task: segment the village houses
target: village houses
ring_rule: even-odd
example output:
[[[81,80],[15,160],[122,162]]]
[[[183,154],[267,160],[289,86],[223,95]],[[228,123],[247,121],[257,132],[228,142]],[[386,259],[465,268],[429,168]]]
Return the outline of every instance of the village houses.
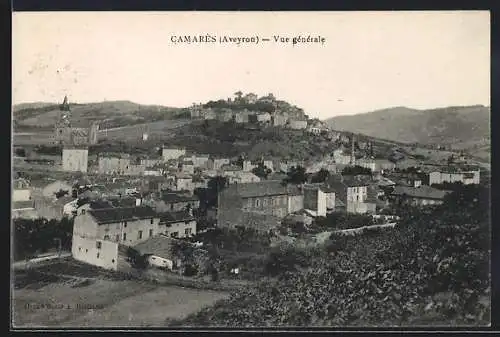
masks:
[[[219,170],[221,169],[223,165],[227,165],[230,164],[230,159],[226,158],[210,158],[208,162],[208,169],[211,170]]]
[[[346,177],[340,176],[340,180],[334,178],[327,181],[328,189],[335,192],[335,200],[336,206],[345,205],[345,210],[349,213],[372,213],[372,214],[376,213],[376,195],[369,194],[369,183],[355,177]]]
[[[466,185],[471,184],[480,184],[480,169],[473,169],[465,168],[465,169],[449,167],[442,168],[444,169],[434,171],[429,173],[429,185],[437,184],[460,182]]]
[[[180,211],[188,209],[198,209],[200,204],[199,198],[189,193],[174,192],[162,191],[160,196],[161,197],[149,200],[145,200],[144,203],[150,206],[157,212],[161,213],[171,211]]]
[[[12,218],[33,218],[38,217],[34,207],[34,203],[32,199],[31,193],[31,189],[29,183],[26,179],[19,178],[14,180],[13,184],[12,203]]]
[[[98,160],[98,172],[101,174],[116,174],[123,175],[128,171],[131,164],[130,155],[128,154],[121,154],[105,153],[99,155]]]
[[[300,120],[290,119],[287,126],[291,129],[298,130],[303,130],[307,128],[307,120]]]
[[[186,154],[186,150],[184,148],[168,147],[163,147],[162,150],[162,157],[164,162],[166,162],[172,159],[175,160]]]
[[[417,187],[403,186],[395,186],[389,197],[390,201],[396,203],[400,202],[407,203],[411,205],[416,206],[438,205],[443,203],[445,196],[452,192],[449,191],[441,190],[425,185]]]
[[[77,260],[108,269],[118,270],[118,245],[132,246],[166,230],[160,226],[160,219],[156,212],[151,208],[146,206],[135,207],[105,208],[101,209],[91,210],[75,217],[73,230],[72,253],[73,257]]]

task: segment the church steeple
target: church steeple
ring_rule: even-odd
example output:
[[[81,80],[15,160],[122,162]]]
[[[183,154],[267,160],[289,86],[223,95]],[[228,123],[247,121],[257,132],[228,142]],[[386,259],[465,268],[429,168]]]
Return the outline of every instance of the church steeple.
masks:
[[[62,105],[60,106],[60,110],[63,111],[70,111],[70,107],[68,101],[67,96],[65,95]]]

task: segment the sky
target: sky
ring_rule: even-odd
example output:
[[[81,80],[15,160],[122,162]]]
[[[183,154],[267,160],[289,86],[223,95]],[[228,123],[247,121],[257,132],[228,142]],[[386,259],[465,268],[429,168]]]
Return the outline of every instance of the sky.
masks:
[[[13,13],[13,77],[13,103],[40,102],[60,102],[65,95],[74,103],[126,100],[138,103],[182,107],[197,103],[232,97],[237,90],[264,95],[272,93],[278,98],[303,108],[308,115],[323,119],[340,115],[360,113],[396,106],[404,106],[421,109],[461,105],[490,104],[490,19],[488,11],[421,12],[39,12]],[[187,44],[172,42],[172,36],[205,35],[237,37],[259,36],[259,44],[210,43]],[[273,35],[292,38],[298,36],[322,36],[326,43],[273,43]],[[271,42],[261,42],[262,37],[269,37]]]

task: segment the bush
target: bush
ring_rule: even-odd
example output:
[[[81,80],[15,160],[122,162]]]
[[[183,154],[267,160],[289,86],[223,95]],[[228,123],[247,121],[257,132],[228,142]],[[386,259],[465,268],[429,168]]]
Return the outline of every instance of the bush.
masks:
[[[332,242],[326,246],[325,252],[335,252],[335,254],[325,254],[317,250],[300,250],[285,246],[272,251],[267,261],[265,271],[280,278],[262,281],[255,287],[249,287],[233,295],[230,300],[185,319],[184,324],[196,324],[200,322],[216,326],[298,326],[393,325],[409,325],[433,316],[439,324],[464,323],[468,325],[485,325],[489,323],[490,305],[479,300],[490,297],[490,282],[489,267],[490,245],[489,236],[488,191],[479,187],[465,187],[451,195],[441,206],[428,210],[412,210],[402,217],[400,226],[393,231],[374,231],[369,235],[346,237],[332,236]]]

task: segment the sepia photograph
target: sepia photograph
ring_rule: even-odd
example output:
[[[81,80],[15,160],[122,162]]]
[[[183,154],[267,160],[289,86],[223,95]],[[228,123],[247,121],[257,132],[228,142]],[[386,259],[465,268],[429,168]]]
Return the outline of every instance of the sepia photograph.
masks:
[[[389,328],[491,327],[491,254],[490,11],[447,11],[197,12],[193,11],[55,12],[12,12],[12,73],[11,280],[10,284],[11,329],[194,329]]]

